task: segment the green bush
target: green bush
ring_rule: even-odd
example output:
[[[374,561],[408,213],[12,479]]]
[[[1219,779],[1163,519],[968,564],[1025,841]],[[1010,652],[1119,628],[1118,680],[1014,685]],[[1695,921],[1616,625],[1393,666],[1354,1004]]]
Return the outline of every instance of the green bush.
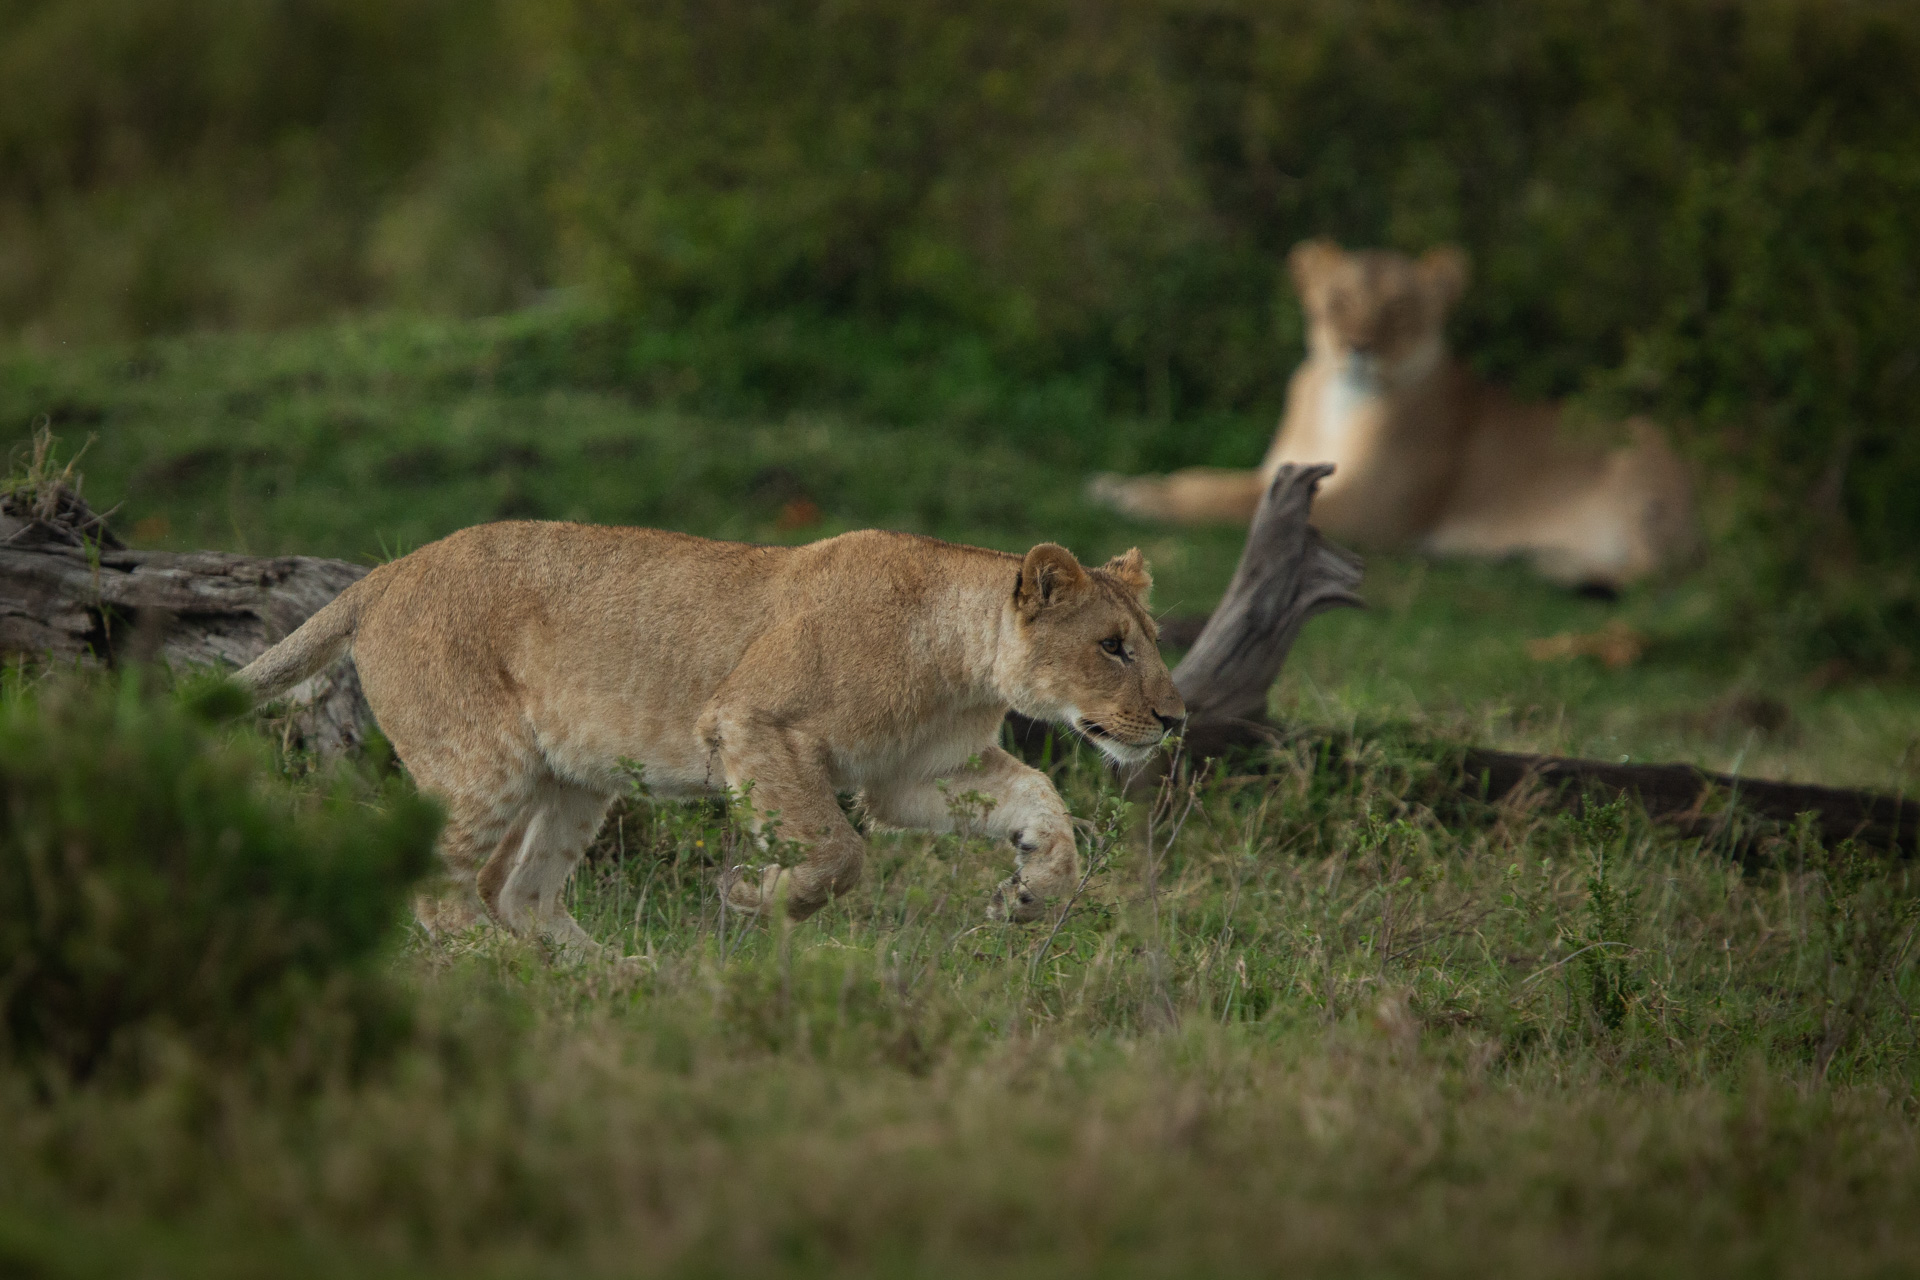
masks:
[[[84,1078],[139,1053],[146,1032],[180,1038],[202,1053],[239,1055],[302,1035],[316,1009],[350,1018],[350,1048],[372,1048],[402,1008],[387,987],[379,962],[403,915],[409,890],[428,868],[438,819],[428,802],[398,791],[371,807],[364,787],[343,780],[324,794],[303,795],[280,778],[259,744],[235,741],[182,699],[142,695],[132,678],[122,684],[74,681],[0,702],[0,1055]]]

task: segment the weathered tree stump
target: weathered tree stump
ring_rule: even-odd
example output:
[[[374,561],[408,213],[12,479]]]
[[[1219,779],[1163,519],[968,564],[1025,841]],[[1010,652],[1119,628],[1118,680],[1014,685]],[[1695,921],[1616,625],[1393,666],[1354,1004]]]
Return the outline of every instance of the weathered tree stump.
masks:
[[[1308,521],[1312,500],[1321,481],[1335,469],[1331,464],[1280,467],[1256,511],[1240,561],[1226,593],[1172,675],[1190,714],[1185,735],[1189,751],[1206,756],[1241,739],[1264,736],[1268,695],[1302,626],[1318,614],[1339,607],[1365,607],[1355,590],[1363,572],[1358,556],[1326,540]]]
[[[1161,647],[1189,650],[1171,674],[1189,713],[1183,733],[1184,751],[1190,759],[1214,758],[1235,749],[1278,740],[1266,714],[1268,694],[1301,628],[1313,617],[1335,607],[1365,607],[1355,591],[1363,572],[1360,557],[1326,540],[1308,521],[1313,496],[1333,465],[1282,466],[1268,487],[1253,518],[1239,562],[1225,595],[1208,619],[1174,618],[1161,623]],[[1009,715],[1010,737],[1029,758],[1041,752],[1054,729],[1016,714]],[[1161,777],[1162,766],[1128,771],[1133,786],[1149,786]]]

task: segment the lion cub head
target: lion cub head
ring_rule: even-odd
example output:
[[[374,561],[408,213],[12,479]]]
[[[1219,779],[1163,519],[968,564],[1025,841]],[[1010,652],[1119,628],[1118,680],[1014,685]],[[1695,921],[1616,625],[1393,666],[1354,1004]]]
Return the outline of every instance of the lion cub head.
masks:
[[[1452,245],[1436,248],[1415,259],[1396,252],[1380,250],[1348,252],[1326,239],[1303,241],[1292,250],[1288,263],[1308,321],[1311,357],[1328,360],[1359,381],[1389,385],[1409,382],[1436,367],[1444,355],[1444,324],[1447,313],[1463,292],[1469,271],[1465,253]]]
[[[1133,763],[1147,759],[1169,731],[1186,716],[1186,709],[1157,648],[1157,628],[1145,605],[1152,580],[1137,548],[1097,568],[1086,569],[1064,547],[1044,542],[1025,556],[1009,603],[1012,644],[1003,643],[1001,683],[1017,710],[1030,717],[1070,725],[1116,762]]]

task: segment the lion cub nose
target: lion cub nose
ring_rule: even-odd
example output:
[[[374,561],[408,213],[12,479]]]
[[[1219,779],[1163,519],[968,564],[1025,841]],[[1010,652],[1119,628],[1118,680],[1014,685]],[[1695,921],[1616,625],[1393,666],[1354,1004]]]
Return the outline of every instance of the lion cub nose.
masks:
[[[1157,710],[1153,713],[1166,732],[1173,732],[1185,718],[1184,714],[1178,715],[1168,715]]]

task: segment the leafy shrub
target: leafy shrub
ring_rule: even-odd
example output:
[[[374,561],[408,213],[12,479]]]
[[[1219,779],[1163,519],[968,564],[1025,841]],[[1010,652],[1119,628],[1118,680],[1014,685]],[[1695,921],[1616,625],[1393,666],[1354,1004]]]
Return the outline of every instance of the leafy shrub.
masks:
[[[371,1049],[399,1010],[377,966],[413,885],[428,868],[438,819],[428,802],[398,790],[372,808],[363,789],[344,779],[324,794],[302,796],[274,774],[268,755],[209,723],[237,695],[226,688],[197,700],[147,696],[131,677],[123,684],[77,681],[7,698],[0,706],[0,1052],[85,1078],[137,1049],[146,1031],[178,1036],[203,1052],[232,1055],[286,1042],[306,1029],[305,1016],[320,1006],[351,1018],[355,1046]]]

